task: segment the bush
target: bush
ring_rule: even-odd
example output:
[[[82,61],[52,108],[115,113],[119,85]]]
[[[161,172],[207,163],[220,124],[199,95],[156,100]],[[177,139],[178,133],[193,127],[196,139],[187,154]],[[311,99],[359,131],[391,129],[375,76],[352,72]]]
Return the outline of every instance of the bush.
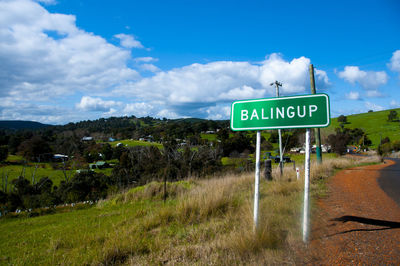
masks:
[[[8,147],[6,146],[0,146],[0,162],[5,161],[7,159],[8,155]]]

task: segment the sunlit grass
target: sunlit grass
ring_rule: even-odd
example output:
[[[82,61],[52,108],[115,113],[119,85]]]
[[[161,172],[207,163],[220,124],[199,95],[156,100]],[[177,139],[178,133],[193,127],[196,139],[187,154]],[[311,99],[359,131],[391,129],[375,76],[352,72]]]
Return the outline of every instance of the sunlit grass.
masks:
[[[125,263],[136,265],[161,264],[200,265],[227,265],[250,264],[258,265],[295,263],[290,251],[295,244],[301,242],[301,222],[303,179],[297,180],[295,171],[289,167],[285,168],[284,175],[279,176],[279,170],[275,167],[273,171],[274,180],[269,182],[261,178],[260,191],[260,209],[259,226],[257,232],[253,233],[253,203],[254,173],[239,175],[228,175],[214,178],[167,183],[168,198],[163,202],[164,184],[155,182],[120,193],[100,202],[93,208],[32,218],[0,219],[0,264],[25,265],[83,264],[106,265]],[[322,165],[312,164],[312,174],[311,190],[313,197],[321,196],[326,192],[322,182],[332,174],[335,169],[377,161],[377,158],[352,158],[326,159]]]

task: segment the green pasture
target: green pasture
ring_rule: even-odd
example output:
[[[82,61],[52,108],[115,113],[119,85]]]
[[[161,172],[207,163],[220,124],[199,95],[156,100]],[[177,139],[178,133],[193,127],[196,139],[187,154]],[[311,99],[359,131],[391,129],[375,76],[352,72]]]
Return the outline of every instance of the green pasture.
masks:
[[[62,169],[54,169],[50,163],[38,163],[26,162],[22,157],[14,155],[9,155],[7,159],[6,164],[0,165],[0,186],[2,186],[7,179],[8,184],[10,184],[12,180],[16,179],[20,176],[26,177],[25,178],[33,183],[33,178],[37,183],[42,177],[47,177],[52,180],[53,184],[57,186],[59,185],[61,181],[65,180],[65,173],[67,176],[67,178],[72,178],[75,174],[77,169],[70,170],[66,170],[66,174]],[[110,176],[112,172],[112,168],[107,168],[103,169],[94,169],[95,172],[102,173],[106,175]],[[109,160],[108,163],[116,164],[119,160]],[[8,189],[10,189],[10,185],[8,185]]]
[[[10,184],[12,180],[16,179],[20,176],[24,177],[28,180],[32,182],[34,178],[37,183],[42,177],[47,177],[53,181],[53,184],[58,186],[62,180],[65,180],[65,176],[63,170],[57,170],[53,169],[51,165],[47,163],[41,163],[37,164],[37,169],[34,163],[29,163],[25,165],[4,165],[0,167],[0,179],[1,185],[5,180],[6,176],[8,176],[8,184]],[[74,175],[70,172],[75,172],[75,170],[67,170],[66,173],[67,177],[70,178]],[[10,189],[10,186],[7,187]]]
[[[391,141],[400,140],[400,122],[391,122],[387,121],[388,115],[391,110],[395,110],[400,116],[400,108],[388,110],[379,111],[346,116],[348,122],[343,126],[346,128],[359,128],[366,132],[368,137],[372,142],[372,148],[375,148],[379,145],[381,138],[389,137]],[[327,136],[335,132],[335,128],[340,127],[339,123],[336,118],[332,118],[331,124],[328,128],[322,129],[322,135]]]
[[[149,142],[136,140],[132,140],[126,139],[128,140],[121,140],[110,142],[108,143],[112,146],[115,147],[118,143],[122,143],[125,146],[131,147],[138,146],[155,146],[160,149],[164,148],[163,147],[163,145],[159,143],[153,142]]]
[[[201,133],[200,135],[201,139],[205,139],[209,141],[216,141],[217,139],[217,134],[209,134]]]

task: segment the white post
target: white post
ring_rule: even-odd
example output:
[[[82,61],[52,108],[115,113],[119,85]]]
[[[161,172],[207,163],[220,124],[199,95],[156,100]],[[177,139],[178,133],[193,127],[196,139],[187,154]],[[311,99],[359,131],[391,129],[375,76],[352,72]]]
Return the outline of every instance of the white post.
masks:
[[[309,197],[310,175],[310,129],[306,128],[306,141],[305,162],[305,178],[304,199],[303,220],[303,242],[306,243],[308,242],[309,232]]]
[[[279,139],[279,143],[280,159],[280,173],[282,176],[283,172],[283,157],[282,138],[281,129],[278,130]]]
[[[301,179],[300,178],[300,174],[298,166],[296,169],[297,180]]]
[[[254,203],[254,215],[253,217],[254,221],[254,225],[253,229],[255,233],[256,232],[258,224],[258,215],[259,195],[259,190],[260,170],[260,149],[261,135],[260,131],[257,131],[256,142],[256,155],[255,174],[255,184]]]

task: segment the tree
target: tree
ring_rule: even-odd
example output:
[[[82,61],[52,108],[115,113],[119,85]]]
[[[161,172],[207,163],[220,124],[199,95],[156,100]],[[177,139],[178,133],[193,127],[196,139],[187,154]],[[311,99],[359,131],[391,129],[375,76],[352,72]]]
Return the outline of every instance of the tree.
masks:
[[[398,115],[396,111],[395,110],[391,110],[389,114],[388,115],[388,121],[393,122],[399,121],[398,120]]]
[[[37,136],[33,136],[32,138],[21,143],[21,144],[18,149],[20,154],[26,159],[29,160],[36,161],[39,157],[39,155],[43,154],[47,154],[51,152],[51,149],[48,143],[41,138],[43,137]]]
[[[0,162],[5,161],[7,159],[8,155],[8,147],[6,146],[0,146]]]
[[[342,130],[339,128],[336,129],[336,134],[332,134],[328,136],[328,142],[330,146],[331,146],[333,151],[339,155],[345,154],[347,148],[347,144],[348,144],[351,138],[347,131],[346,130]]]
[[[337,120],[339,123],[347,123],[347,117],[343,115],[340,115]]]
[[[279,136],[278,131],[272,131],[270,136],[268,140],[269,142],[274,143],[278,143],[279,139]]]

